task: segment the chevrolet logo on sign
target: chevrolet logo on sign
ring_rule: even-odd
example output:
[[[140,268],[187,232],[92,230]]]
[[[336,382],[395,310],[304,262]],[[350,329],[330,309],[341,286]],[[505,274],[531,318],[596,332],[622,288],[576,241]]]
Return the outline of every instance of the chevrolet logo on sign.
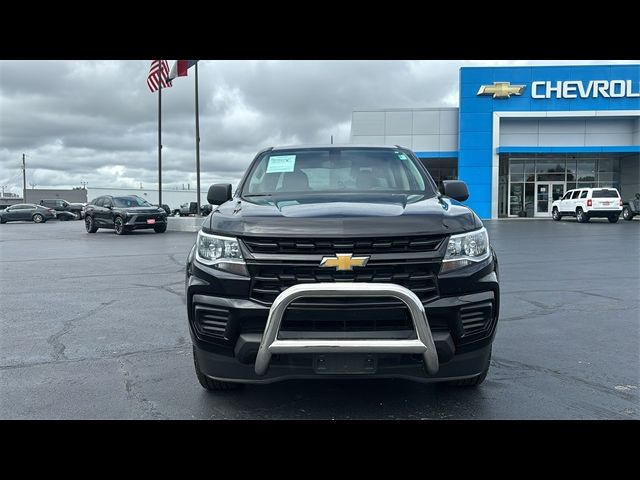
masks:
[[[510,98],[511,95],[521,95],[524,90],[525,85],[511,85],[510,82],[494,82],[494,85],[482,85],[479,90],[477,94],[478,96],[483,95],[493,95],[493,99],[503,99]]]
[[[339,271],[349,271],[353,269],[353,267],[364,267],[367,263],[370,257],[366,256],[360,257],[352,257],[352,254],[336,254],[336,257],[323,257],[319,266],[329,268],[335,267]]]

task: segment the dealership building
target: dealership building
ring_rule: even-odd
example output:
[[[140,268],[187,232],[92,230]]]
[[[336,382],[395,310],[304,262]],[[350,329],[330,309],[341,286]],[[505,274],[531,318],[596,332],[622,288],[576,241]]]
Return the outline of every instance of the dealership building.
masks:
[[[422,160],[436,180],[459,179],[467,183],[471,195],[466,202],[482,219],[514,217],[547,217],[551,215],[551,203],[570,189],[585,187],[616,187],[627,200],[640,190],[640,65],[604,65],[600,66],[464,67],[459,72],[459,108],[409,108],[357,109],[352,112],[351,142],[359,144],[388,144],[409,147]]]

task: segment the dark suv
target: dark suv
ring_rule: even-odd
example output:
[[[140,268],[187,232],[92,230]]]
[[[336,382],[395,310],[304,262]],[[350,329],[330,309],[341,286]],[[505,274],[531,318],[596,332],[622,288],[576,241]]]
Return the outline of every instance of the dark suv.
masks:
[[[120,235],[125,234],[135,229],[148,229],[153,228],[155,232],[162,233],[166,231],[167,225],[167,215],[164,209],[150,204],[144,199],[138,196],[101,196],[91,201],[85,208],[85,225],[88,233],[94,233],[100,228],[107,228],[114,229],[116,234]]]
[[[483,224],[474,212],[460,202],[469,198],[465,182],[445,180],[441,194],[431,176],[413,152],[402,147],[330,146],[269,148],[256,155],[233,196],[229,184],[212,185],[207,200],[217,206],[204,222],[186,264],[186,300],[196,373],[201,385],[208,390],[231,389],[243,383],[266,383],[289,378],[393,377],[422,381],[443,381],[458,385],[480,385],[487,375],[499,312],[498,262]]]
[[[74,217],[79,220],[82,219],[84,212],[84,205],[81,203],[71,203],[63,199],[41,199],[39,203],[42,206],[56,210],[58,212],[69,212],[76,216]]]

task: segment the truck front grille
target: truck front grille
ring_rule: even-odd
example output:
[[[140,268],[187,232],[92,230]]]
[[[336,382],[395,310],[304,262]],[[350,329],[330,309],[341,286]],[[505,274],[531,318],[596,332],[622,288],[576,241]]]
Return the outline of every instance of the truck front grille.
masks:
[[[383,338],[392,338],[394,332],[404,338],[415,337],[415,331],[409,310],[404,303],[398,300],[385,298],[375,299],[353,298],[348,299],[334,298],[304,298],[295,301],[289,306],[283,317],[280,332],[299,332],[332,333],[341,332],[350,333],[365,332],[370,336],[371,332],[387,333]],[[448,331],[448,325],[446,317],[429,319],[431,331]]]
[[[331,254],[345,252],[357,254],[392,253],[421,252],[437,251],[446,236],[438,235],[433,236],[387,237],[365,238],[294,238],[290,239],[282,238],[270,238],[246,237],[242,239],[249,251],[253,253],[309,254]]]
[[[307,263],[299,264],[293,263],[279,264],[262,262],[247,263],[252,280],[251,287],[251,299],[270,305],[282,291],[296,284],[326,282],[385,282],[401,285],[415,293],[421,300],[425,301],[438,297],[438,292],[436,276],[437,263],[430,262],[412,263],[377,263],[370,262],[366,267],[357,268],[352,271],[337,271],[326,268],[319,268],[317,263],[311,265]]]

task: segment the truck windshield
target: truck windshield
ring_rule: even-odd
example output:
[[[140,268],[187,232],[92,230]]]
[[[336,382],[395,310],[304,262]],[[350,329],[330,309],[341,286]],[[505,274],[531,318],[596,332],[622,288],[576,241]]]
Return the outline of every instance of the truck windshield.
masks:
[[[128,196],[124,197],[114,197],[113,202],[115,207],[125,207],[123,208],[132,207],[139,207],[152,206],[147,201],[140,197],[134,196]]]
[[[338,193],[342,192],[420,194],[435,195],[434,189],[416,165],[411,157],[401,150],[387,149],[348,149],[313,149],[278,151],[269,152],[255,163],[244,185],[243,193],[245,197],[297,193]]]

